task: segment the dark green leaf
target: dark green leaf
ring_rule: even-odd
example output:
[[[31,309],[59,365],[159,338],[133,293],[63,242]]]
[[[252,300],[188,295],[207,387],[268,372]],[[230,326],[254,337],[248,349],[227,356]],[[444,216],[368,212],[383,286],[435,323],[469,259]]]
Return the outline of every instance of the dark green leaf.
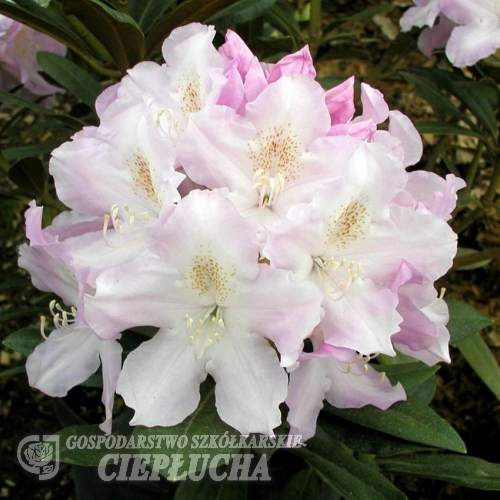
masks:
[[[351,449],[358,452],[370,455],[387,456],[408,452],[432,449],[431,447],[418,444],[408,441],[362,426],[339,417],[325,412],[321,412],[318,421],[318,426],[331,437],[342,442]]]
[[[483,267],[485,267],[490,263],[492,259],[484,259],[476,262],[458,267],[456,267],[456,270],[464,271],[465,270],[471,270]],[[465,192],[459,192],[459,199],[456,205],[464,206],[470,203],[477,201],[476,199]],[[469,255],[479,254],[478,250],[473,249],[464,247],[458,247],[456,256],[456,260]]]
[[[39,158],[23,158],[12,166],[8,173],[9,179],[19,187],[25,191],[28,195],[35,198],[44,195],[46,188],[46,183],[48,175],[45,168]]]
[[[450,344],[453,345],[486,327],[494,323],[490,318],[469,305],[463,302],[451,299],[445,299],[449,309],[450,316],[450,320],[447,326],[451,336]]]
[[[440,367],[438,366],[434,366],[430,367],[423,363],[416,361],[418,362],[405,363],[389,365],[385,364],[370,364],[373,368],[380,372],[384,372],[389,378],[393,386],[397,381],[402,384],[406,391],[410,390],[418,386],[434,375]]]
[[[432,400],[433,400],[437,387],[436,377],[434,376],[429,378],[420,385],[407,391],[407,395],[417,400],[426,405],[429,405]]]
[[[408,401],[396,403],[387,410],[381,410],[372,406],[368,406],[358,409],[338,409],[326,404],[324,409],[328,412],[355,423],[406,440],[434,447],[462,453],[467,451],[461,438],[451,426],[426,405],[409,398]]]
[[[17,307],[13,308],[0,312],[0,322],[10,320],[16,318],[31,318],[35,317],[41,313],[46,312],[46,307],[27,306],[25,307]]]
[[[128,5],[130,14],[134,20],[138,23],[143,33],[147,33],[171,6],[175,4],[176,0],[129,0]]]
[[[22,373],[25,373],[26,371],[24,366],[15,366],[17,367],[12,367],[14,368],[0,370],[0,378],[8,377],[14,375]]]
[[[83,122],[70,116],[55,112],[50,109],[45,108],[30,101],[7,92],[0,91],[0,102],[4,102],[16,106],[28,109],[32,111],[53,117],[65,124],[79,131],[86,124]]]
[[[419,121],[414,124],[420,134],[450,135],[463,135],[475,137],[486,141],[484,134],[477,132],[461,126],[452,124],[447,122],[429,121]]]
[[[474,371],[494,394],[500,401],[500,367],[495,357],[485,342],[478,333],[476,333],[455,344]]]
[[[44,340],[40,333],[39,329],[32,327],[25,327],[8,336],[3,342],[3,345],[21,354],[26,357],[32,353],[38,344],[39,344]]]
[[[377,468],[359,461],[339,442],[331,438],[319,428],[316,437],[308,441],[306,448],[296,448],[291,451],[304,459],[328,485],[348,499],[371,500],[388,500],[405,499],[405,495],[380,473]]]
[[[85,387],[89,387],[102,388],[103,387],[102,374],[103,373],[93,373],[95,374],[91,374],[87,380],[79,384],[81,386]]]
[[[198,481],[187,480],[181,483],[174,496],[174,500],[245,500],[247,497],[247,483],[240,481],[215,481],[211,480],[208,474],[205,474],[202,480]]]
[[[447,115],[451,115],[467,123],[468,125],[477,130],[477,126],[463,113],[459,110],[455,104],[441,91],[441,87],[426,75],[416,74],[415,72],[401,71],[403,78],[414,86],[419,96],[429,102],[433,108],[439,121],[444,121],[447,117]]]
[[[228,28],[235,25],[251,21],[261,15],[274,4],[277,0],[239,0],[232,5],[222,10],[214,16],[213,16],[206,21],[207,23],[214,24],[218,31],[223,31]]]
[[[472,81],[462,75],[448,71],[432,68],[420,68],[417,70],[411,70],[413,74],[430,82],[437,88],[442,89],[454,96],[473,114],[477,117],[479,123],[492,135],[496,135],[498,128],[496,113],[499,103],[499,92],[497,86],[491,82],[485,81]],[[472,123],[474,129],[479,129],[472,121],[469,125]]]
[[[170,15],[161,21],[152,28],[146,39],[146,58],[160,50],[161,46],[163,42],[175,28],[193,22],[204,22],[208,19],[214,16],[220,11],[232,5],[235,0],[187,0],[170,13]]]
[[[143,35],[139,27],[131,17],[112,9],[98,0],[63,0],[63,11],[69,15],[75,15],[104,46],[111,55],[120,70],[125,71],[142,60]]]
[[[354,15],[340,19],[343,21],[364,21],[371,20],[375,15],[390,11],[394,8],[394,5],[386,4],[371,6]]]
[[[294,51],[302,41],[302,37],[300,27],[294,15],[294,13],[290,5],[284,0],[277,0],[276,2],[265,14],[266,19],[273,25],[277,27],[283,34],[291,36],[295,43]]]
[[[419,454],[379,459],[378,463],[382,471],[386,472],[410,474],[416,476],[445,481],[451,483],[476,489],[489,490],[500,490],[500,464],[491,463],[474,457],[445,453],[417,453]]]
[[[60,446],[59,461],[72,464],[92,467],[93,466],[98,466],[101,460],[105,455],[119,453],[129,454],[137,453],[136,448],[124,448],[128,443],[132,429],[127,423],[131,418],[131,411],[126,411],[119,417],[113,421],[113,430],[112,434],[115,438],[110,437],[108,441],[110,448],[106,447],[102,440],[105,436],[98,425],[74,425],[63,429],[56,433],[60,440]],[[75,445],[80,438],[82,444],[89,443],[85,447]],[[101,436],[101,442],[97,441],[99,436]],[[111,446],[113,444],[117,446]]]
[[[180,424],[170,427],[155,427],[149,428],[138,426],[133,431],[133,437],[144,436],[148,443],[148,436],[160,436],[171,437],[174,442],[165,446],[166,440],[162,441],[163,445],[159,448],[139,450],[138,453],[166,453],[183,457],[184,465],[176,471],[171,468],[157,471],[169,480],[178,480],[191,473],[201,471],[203,466],[208,467],[214,457],[224,455],[226,459],[220,461],[218,465],[230,462],[231,454],[238,453],[238,448],[222,447],[218,445],[215,449],[210,447],[204,448],[198,443],[193,441],[193,436],[221,436],[225,434],[230,438],[235,435],[239,438],[239,433],[222,421],[218,415],[215,405],[215,386],[213,380],[209,379],[201,385],[201,398],[198,408]],[[192,453],[208,456],[207,460],[201,458],[194,464],[189,460]],[[187,446],[179,446],[177,439],[186,435]]]
[[[16,0],[17,5],[6,0],[0,0],[0,13],[29,26],[38,31],[45,33],[63,43],[69,48],[74,50],[78,53],[83,54],[89,52],[86,44],[74,33],[64,17],[58,15],[50,10],[40,6],[38,3],[32,0]]]
[[[53,142],[49,142],[51,143],[38,144],[23,146],[16,147],[5,149],[2,152],[6,160],[10,162],[14,162],[27,157],[39,155],[44,155],[52,152],[55,148],[59,146],[59,143]]]
[[[280,495],[279,500],[308,500],[320,497],[322,486],[322,482],[312,467],[307,467],[294,475],[290,481],[289,481]]]
[[[50,52],[37,52],[37,61],[45,72],[58,83],[92,109],[94,109],[97,96],[102,92],[102,85],[98,82],[86,72],[73,62],[66,58]]]

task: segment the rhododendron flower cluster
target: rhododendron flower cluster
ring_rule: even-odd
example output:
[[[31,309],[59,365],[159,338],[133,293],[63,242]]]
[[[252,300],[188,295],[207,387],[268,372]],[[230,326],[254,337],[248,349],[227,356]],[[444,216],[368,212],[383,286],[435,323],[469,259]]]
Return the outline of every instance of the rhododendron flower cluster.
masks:
[[[242,433],[272,433],[282,420],[279,404],[286,402],[291,430],[308,438],[314,435],[317,416],[325,399],[338,408],[356,408],[370,404],[384,409],[406,397],[401,384],[394,385],[368,362],[381,353],[392,356],[398,351],[430,364],[448,360],[447,307],[432,284],[449,269],[456,250],[456,237],[447,223],[463,182],[450,174],[445,180],[430,172],[407,172],[406,167],[419,161],[422,151],[421,139],[407,116],[390,110],[379,91],[361,83],[362,113],[355,117],[354,77],[325,92],[317,82],[308,47],[273,64],[261,63],[232,30],[218,51],[213,47],[214,28],[193,24],[174,30],[163,46],[164,65],[144,61],[131,69],[121,82],[105,90],[96,103],[101,125],[84,129],[53,152],[50,167],[60,199],[72,210],[58,216],[50,227],[41,229],[42,208],[31,205],[26,216],[29,244],[21,247],[20,265],[29,270],[37,287],[57,294],[63,302],[51,304],[55,328],[27,359],[30,384],[53,396],[61,396],[102,366],[106,420],[101,427],[109,433],[115,391],[135,413],[131,425],[171,426],[182,422],[200,403],[199,385],[210,375],[215,381],[216,408],[221,419]],[[141,326],[157,327],[157,333],[129,354],[121,367],[120,337],[126,329]]]
[[[64,56],[67,50],[64,45],[45,34],[39,32],[21,23],[4,16],[0,14],[0,90],[9,91],[14,87],[22,84],[24,88],[32,94],[37,95],[52,94],[56,92],[63,92],[63,90],[48,83],[39,73],[41,68],[36,59],[37,52],[42,51],[52,52]]]
[[[414,26],[422,27],[427,26],[422,32],[418,41],[419,49],[429,58],[435,48],[446,48],[446,54],[451,63],[458,67],[470,66],[482,59],[495,53],[500,46],[500,8],[497,0],[414,0],[415,6],[407,10],[400,21],[403,31],[408,31]],[[439,17],[439,23],[435,22]]]

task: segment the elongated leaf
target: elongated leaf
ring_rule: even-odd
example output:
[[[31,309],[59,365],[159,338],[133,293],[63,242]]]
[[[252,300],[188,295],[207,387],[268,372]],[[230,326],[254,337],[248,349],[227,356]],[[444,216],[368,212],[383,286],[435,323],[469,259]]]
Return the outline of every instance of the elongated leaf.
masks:
[[[290,35],[295,43],[294,50],[296,50],[302,39],[300,27],[296,19],[295,19],[293,10],[287,2],[283,0],[277,0],[275,4],[266,12],[265,16],[268,21],[282,31],[286,35]]]
[[[454,345],[464,339],[474,334],[484,328],[493,324],[493,320],[488,317],[471,306],[463,302],[451,299],[445,299],[449,309],[450,316],[450,320],[447,326],[451,336],[450,344]]]
[[[189,0],[184,2],[178,7],[167,17],[154,26],[146,38],[146,58],[160,50],[162,44],[174,28],[194,22],[204,22],[208,19],[214,16],[220,11],[234,4],[236,0]]]
[[[419,68],[417,71],[420,76],[429,80],[433,81],[436,86],[445,90],[456,97],[477,117],[479,121],[489,133],[495,136],[498,130],[498,125],[496,117],[496,111],[499,105],[499,92],[497,86],[491,82],[483,81],[472,81],[461,75],[455,73],[434,68]]]
[[[10,162],[14,162],[27,157],[38,155],[44,155],[49,153],[55,149],[60,144],[56,142],[49,142],[49,143],[15,147],[11,148],[4,149],[2,152],[6,160]]]
[[[409,398],[407,402],[398,402],[386,410],[381,410],[372,406],[368,406],[358,409],[338,409],[326,404],[324,409],[328,412],[355,423],[399,438],[418,443],[461,453],[466,453],[465,444],[453,428],[426,405]]]
[[[214,16],[210,17],[206,22],[215,25],[217,30],[222,31],[234,25],[251,21],[261,15],[274,4],[277,0],[239,0],[229,7],[224,9]]]
[[[59,461],[76,465],[92,467],[98,466],[101,460],[105,455],[112,454],[133,454],[138,452],[134,447],[135,441],[129,441],[133,429],[127,424],[131,417],[131,411],[126,411],[113,421],[113,430],[112,434],[107,441],[103,431],[100,430],[98,425],[74,425],[65,428],[56,433],[60,441],[60,446]],[[120,455],[119,460],[123,459]]]
[[[80,20],[106,48],[113,58],[118,68],[123,71],[127,70],[137,63],[142,60],[143,35],[139,27],[131,17],[112,9],[98,0],[63,0],[62,6],[65,14],[77,16]]]
[[[4,378],[8,377],[22,373],[25,373],[26,371],[24,366],[17,366],[12,368],[0,370],[0,378]]]
[[[130,14],[139,25],[143,33],[147,33],[162,16],[166,10],[175,4],[176,0],[129,0],[128,3]]]
[[[11,168],[8,173],[9,179],[22,189],[29,195],[33,197],[38,197],[44,194],[45,192],[48,175],[41,161],[37,158],[26,158],[19,161],[14,165]]]
[[[210,479],[209,475],[206,473],[202,480],[198,481],[187,480],[181,483],[174,496],[174,500],[226,500],[246,500],[248,487],[246,482],[238,481],[220,481],[216,482]]]
[[[380,473],[377,468],[359,461],[348,452],[340,442],[334,440],[319,429],[315,438],[309,441],[306,448],[296,448],[291,451],[304,459],[328,485],[348,499],[371,500],[402,500],[407,497]]]
[[[371,364],[377,371],[386,373],[392,383],[400,382],[407,391],[418,386],[434,375],[438,370],[440,366],[434,366],[430,367],[421,362],[412,362],[410,363],[403,363],[390,365],[382,364]]]
[[[485,342],[478,333],[473,335],[462,340],[456,344],[456,346],[472,368],[485,384],[494,394],[500,401],[500,368],[498,362]]]
[[[16,318],[24,318],[22,317],[29,318],[35,316],[38,314],[46,312],[46,307],[26,306],[28,307],[17,307],[13,308],[0,312],[0,322],[10,320]]]
[[[485,135],[475,131],[473,131],[467,128],[452,124],[447,122],[431,121],[420,121],[415,123],[416,128],[420,134],[450,135],[463,135],[475,137],[486,141]]]
[[[437,386],[436,376],[432,376],[434,377],[429,378],[420,385],[407,391],[407,395],[420,402],[428,406],[433,399],[436,392]]]
[[[196,411],[189,416],[180,424],[170,427],[155,427],[149,428],[138,426],[133,431],[133,437],[144,439],[147,443],[150,436],[162,436],[166,438],[160,443],[160,447],[148,448],[138,451],[147,454],[161,453],[181,457],[185,464],[177,470],[175,468],[161,469],[157,471],[169,480],[179,480],[192,473],[200,471],[210,466],[215,467],[211,460],[222,458],[216,465],[221,465],[231,460],[231,454],[238,453],[238,448],[219,446],[219,437],[226,435],[229,443],[231,436],[236,436],[239,440],[239,433],[221,420],[217,413],[214,392],[215,388],[213,380],[209,379],[202,384],[200,403]],[[216,447],[210,447],[208,440],[204,446],[199,440],[199,436],[217,436]],[[193,464],[190,455],[199,453],[200,459]],[[154,469],[156,464],[150,464]]]
[[[25,327],[11,334],[3,341],[3,345],[21,354],[26,357],[30,355],[39,343],[40,344],[43,340],[43,339],[38,328],[33,327]]]
[[[321,482],[319,477],[313,467],[309,467],[300,471],[294,476],[292,478],[281,493],[279,500],[308,500],[319,497],[321,492]]]
[[[445,481],[455,484],[481,490],[500,490],[500,464],[492,463],[474,457],[445,453],[438,454],[430,453],[419,453],[414,455],[410,455],[379,459],[377,460],[382,471],[389,472],[409,474],[416,476]]]
[[[68,115],[58,113],[12,94],[7,92],[0,91],[0,102],[4,102],[16,106],[28,109],[35,112],[54,117],[54,118],[74,129],[79,130],[85,125],[85,123]]]
[[[452,115],[465,122],[480,134],[480,129],[463,113],[459,110],[447,96],[442,92],[440,87],[432,80],[428,77],[414,72],[400,71],[403,78],[414,86],[419,96],[429,102],[433,108],[439,120],[444,121],[448,114]]]
[[[84,42],[74,33],[64,17],[59,16],[48,9],[42,7],[32,0],[17,0],[17,5],[7,0],[0,0],[0,13],[29,26],[38,31],[42,32],[63,43],[69,48],[81,54],[88,53],[88,48]]]
[[[357,424],[337,416],[321,412],[318,418],[318,426],[331,437],[343,443],[354,451],[370,455],[387,456],[410,452],[434,449],[431,447],[404,440]]]
[[[102,86],[91,76],[77,65],[66,58],[50,52],[37,52],[37,60],[43,70],[47,74],[72,94],[78,98],[92,109],[94,109],[97,96],[102,92]]]

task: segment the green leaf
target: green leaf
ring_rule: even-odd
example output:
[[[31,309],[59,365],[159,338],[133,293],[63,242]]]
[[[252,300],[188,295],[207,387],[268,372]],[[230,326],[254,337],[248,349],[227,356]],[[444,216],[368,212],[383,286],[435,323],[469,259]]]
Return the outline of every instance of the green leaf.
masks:
[[[2,152],[6,160],[10,162],[14,162],[27,157],[39,155],[43,155],[47,154],[51,152],[61,144],[54,142],[49,142],[51,143],[38,144],[23,146],[16,147],[4,149]]]
[[[4,102],[16,106],[28,109],[35,112],[53,117],[72,128],[78,130],[85,126],[85,123],[68,115],[62,114],[43,107],[32,102],[7,92],[0,91],[0,102]]]
[[[295,43],[294,49],[295,51],[302,40],[301,29],[294,15],[294,12],[290,5],[284,0],[277,0],[275,4],[265,13],[265,17],[272,25],[277,27],[283,34],[291,36]]]
[[[54,53],[41,51],[37,53],[37,60],[45,73],[46,73],[69,92],[93,109],[95,108],[95,102],[97,97],[103,90],[101,84],[73,62],[66,58]]]
[[[133,430],[133,436],[137,438],[143,435],[147,443],[149,436],[164,436],[163,445],[159,448],[138,450],[139,453],[165,453],[182,457],[185,466],[178,469],[172,468],[157,471],[169,480],[175,481],[186,477],[188,474],[202,470],[204,465],[208,467],[215,456],[226,456],[217,465],[221,465],[230,461],[232,453],[237,453],[238,449],[229,447],[221,447],[217,437],[217,447],[202,447],[199,442],[193,441],[193,436],[220,436],[225,435],[229,437],[234,436],[239,436],[239,433],[220,419],[215,406],[215,385],[210,378],[201,385],[201,398],[198,408],[179,425],[168,427],[153,427],[149,428],[138,426]],[[207,460],[201,458],[194,464],[189,460],[192,453],[209,456]],[[187,446],[182,446],[183,442],[178,439],[183,436],[187,438]]]
[[[24,327],[11,334],[3,341],[3,345],[21,354],[26,357],[32,353],[38,344],[39,344],[44,340],[41,335],[39,329],[32,327]]]
[[[146,59],[159,50],[163,42],[175,28],[194,22],[204,22],[208,19],[214,16],[220,11],[232,5],[235,0],[187,0],[171,12],[169,16],[165,18],[153,27],[146,38]]]
[[[110,446],[109,449],[104,443],[102,439],[106,437],[98,425],[74,425],[58,431],[55,435],[59,436],[60,444],[59,461],[76,465],[92,467],[98,466],[101,460],[105,455],[119,453],[129,454],[137,453],[136,449],[127,447],[132,429],[127,423],[131,418],[131,411],[128,410],[114,420],[112,425],[113,431],[108,442]],[[77,445],[79,438],[81,445]],[[101,441],[97,440],[101,437]],[[135,444],[135,441],[130,443]]]
[[[6,377],[7,377],[21,373],[26,373],[25,366],[17,366],[12,368],[3,370],[0,371],[0,379]]]
[[[316,437],[308,441],[306,448],[295,448],[291,451],[304,459],[316,472],[322,480],[347,499],[372,500],[393,500],[406,499],[405,495],[380,473],[377,468],[359,461],[339,442],[331,438],[318,428]]]
[[[350,16],[346,18],[342,18],[341,21],[358,21],[356,22],[371,20],[375,15],[390,11],[394,8],[394,5],[386,4],[371,6],[354,15]]]
[[[486,140],[484,134],[477,132],[461,126],[452,124],[447,122],[431,121],[419,121],[414,124],[420,134],[450,135],[464,135],[469,136],[476,137],[484,141]]]
[[[0,13],[29,26],[34,29],[50,36],[61,42],[71,49],[80,54],[84,54],[88,52],[88,48],[84,42],[74,33],[64,17],[56,14],[50,10],[40,6],[38,3],[32,0],[16,0],[16,4],[6,0],[0,0]]]
[[[484,259],[471,264],[460,266],[455,269],[461,271],[468,270],[472,270],[486,266],[490,263],[492,259]],[[456,257],[458,259],[465,256],[479,253],[477,250],[469,248],[463,247],[458,247]],[[470,199],[465,201],[464,198],[459,195],[459,199],[457,205],[465,205],[469,203],[477,201],[477,200],[466,193],[462,193]]]
[[[470,336],[484,328],[493,324],[493,320],[488,317],[471,306],[463,302],[451,299],[445,299],[449,309],[450,320],[447,326],[451,336],[450,344],[453,345]]]
[[[480,335],[477,333],[455,344],[474,371],[481,379],[484,383],[494,394],[500,401],[500,367],[495,357],[492,353],[490,349]]]
[[[214,25],[218,31],[223,31],[232,26],[250,21],[260,16],[276,2],[276,0],[239,0],[210,18],[206,22]]]
[[[453,102],[441,91],[441,87],[434,82],[428,75],[422,75],[415,72],[401,71],[400,73],[404,79],[413,85],[419,96],[431,104],[436,114],[439,121],[444,121],[448,114],[452,115],[465,122],[470,126],[480,132],[477,127],[465,114],[461,112]]]
[[[477,117],[479,123],[492,135],[496,135],[498,129],[498,125],[496,117],[496,111],[499,105],[499,92],[497,86],[491,82],[485,81],[472,81],[464,76],[453,72],[432,68],[419,68],[411,72],[432,83],[437,88],[442,89],[454,96],[473,114]],[[469,124],[476,130],[481,130],[470,120]]]
[[[17,307],[8,309],[0,312],[0,322],[10,320],[16,318],[29,318],[40,314],[46,312],[46,307],[27,306],[25,307]]]
[[[407,391],[407,395],[417,400],[428,406],[433,399],[437,388],[437,384],[436,377],[434,376],[429,378],[420,385]]]
[[[322,410],[318,418],[318,426],[331,437],[343,443],[354,451],[370,455],[386,456],[415,451],[419,451],[433,449],[433,447],[423,445],[397,438],[388,434],[384,433],[362,426],[326,412]]]
[[[19,187],[25,191],[28,195],[35,198],[42,196],[45,192],[48,175],[45,168],[39,158],[25,158],[19,161],[11,167],[8,173],[9,179]]]
[[[198,481],[187,480],[181,483],[175,493],[174,500],[245,500],[247,497],[247,492],[248,486],[246,482],[238,481],[215,481],[211,480],[208,474],[205,474],[202,480]]]
[[[371,366],[378,371],[386,374],[393,385],[398,382],[402,384],[406,391],[408,391],[417,387],[431,377],[439,370],[439,366],[434,366],[430,367],[423,363],[418,361],[416,362],[388,365],[384,364],[371,364]]]
[[[417,453],[419,454],[377,459],[382,471],[389,473],[400,473],[443,481],[471,488],[485,490],[500,490],[500,464],[491,463],[474,457],[444,453],[437,454],[433,453]]]
[[[112,9],[98,0],[63,0],[62,4],[64,13],[68,15],[75,15],[104,46],[111,55],[117,66],[121,71],[125,71],[142,60],[142,50],[144,37],[138,25],[130,16]]]
[[[372,406],[368,406],[357,409],[338,409],[326,404],[324,408],[327,412],[363,426],[406,440],[434,447],[462,453],[466,452],[465,445],[460,437],[452,427],[425,404],[409,398],[408,401],[396,403],[386,410],[381,410]]]
[[[159,19],[163,17],[164,12],[173,5],[175,4],[176,0],[129,0],[128,5],[130,14],[134,20],[138,23],[143,33],[147,33]]]
[[[317,498],[320,496],[322,489],[322,483],[314,468],[308,467],[295,474],[282,491],[278,500],[309,500],[313,498]]]

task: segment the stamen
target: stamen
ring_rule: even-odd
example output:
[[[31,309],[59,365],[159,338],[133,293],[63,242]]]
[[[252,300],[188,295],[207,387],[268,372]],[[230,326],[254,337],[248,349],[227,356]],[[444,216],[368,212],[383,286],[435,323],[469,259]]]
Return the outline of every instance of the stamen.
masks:
[[[123,221],[119,216],[120,208],[117,204],[111,205],[110,213],[104,215],[103,232],[103,238],[105,242],[110,248],[119,249],[125,248],[143,240],[144,236],[142,234],[125,243],[122,245],[116,245],[110,242],[108,235],[109,220],[111,220],[114,230],[123,236],[129,236],[129,233],[134,233],[135,231],[134,227],[138,227],[142,224],[147,224],[149,221],[149,215],[147,211],[143,211],[140,218],[137,218],[135,212],[131,210],[127,204],[123,205],[123,211],[127,214],[123,219],[127,219],[128,231]]]
[[[53,299],[49,304],[49,309],[52,315],[54,327],[57,329],[69,328],[76,320],[77,309],[73,306],[71,306],[70,311],[66,311]],[[41,335],[45,340],[53,342],[61,341],[73,335],[76,332],[71,332],[64,336],[56,339],[48,337],[45,332],[46,320],[46,316],[40,316],[40,331]]]
[[[192,327],[194,320],[186,313],[184,317],[186,324],[186,328],[189,335],[189,344],[193,346],[195,358],[197,360],[201,359],[206,350],[213,344],[213,339],[215,339],[218,344],[221,339],[221,334],[225,330],[224,322],[221,316],[221,309],[216,306],[213,306],[206,311],[202,318],[197,320],[197,328],[193,331]]]
[[[352,261],[346,266],[346,259],[336,260],[334,256],[327,257],[319,256],[312,259],[315,264],[315,268],[323,285],[323,290],[328,297],[332,300],[337,301],[343,298],[350,285],[359,277],[362,269],[361,263]]]
[[[285,185],[285,178],[281,172],[277,172],[274,176],[264,169],[259,169],[254,173],[253,184],[253,188],[259,192],[259,207],[263,208],[267,206],[272,206],[276,201],[280,192],[282,191]]]

